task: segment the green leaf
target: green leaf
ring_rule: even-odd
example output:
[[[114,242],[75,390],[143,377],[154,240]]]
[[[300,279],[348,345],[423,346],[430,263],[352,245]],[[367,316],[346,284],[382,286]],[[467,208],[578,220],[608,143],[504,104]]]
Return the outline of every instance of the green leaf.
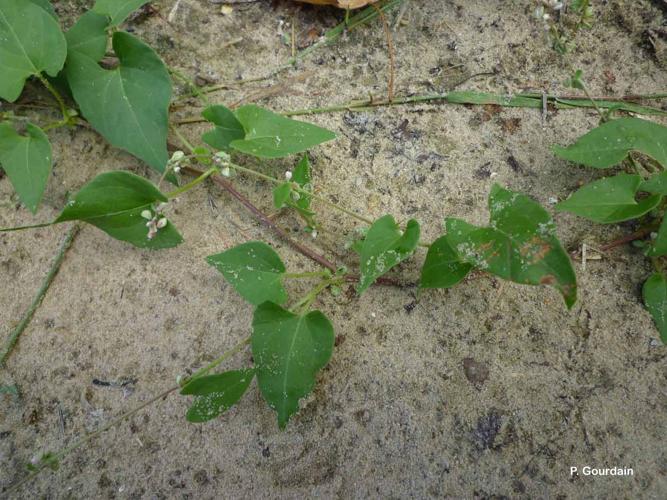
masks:
[[[641,176],[623,173],[618,175],[597,180],[584,186],[574,193],[567,199],[555,206],[557,210],[570,212],[596,222],[605,224],[621,222],[642,216],[657,206],[662,198],[661,194],[650,196],[637,201],[635,197],[641,183]]]
[[[57,20],[57,16],[55,10],[53,6],[49,0],[28,0],[32,3],[40,7],[48,13],[56,20]]]
[[[19,135],[9,123],[0,123],[0,162],[21,200],[31,212],[36,213],[40,201],[46,186],[51,169],[51,146],[45,133],[38,127],[29,123],[26,125],[27,136]]]
[[[667,281],[661,273],[655,273],[646,281],[643,287],[643,298],[647,309],[653,318],[662,340],[663,344],[667,344]]]
[[[214,105],[208,107],[202,112],[202,116],[208,121],[215,125],[214,129],[202,135],[202,140],[207,144],[217,149],[225,151],[229,151],[231,141],[245,138],[245,130],[232,111],[221,105]]]
[[[422,270],[420,284],[420,288],[448,288],[453,286],[465,278],[473,267],[472,265],[461,261],[457,253],[451,245],[446,235],[436,240],[429,248]]]
[[[402,234],[392,215],[387,215],[375,221],[370,228],[364,240],[360,254],[360,265],[361,273],[360,282],[357,288],[358,293],[363,293],[376,279],[384,274],[397,264],[411,256],[419,242],[420,232],[419,223],[415,220],[411,220],[407,223],[406,230]]]
[[[554,151],[556,155],[564,159],[595,168],[608,168],[616,165],[623,161],[631,151],[638,151],[651,157],[667,168],[667,127],[653,122],[635,118],[622,118],[607,122],[585,134],[573,145],[567,148],[555,146]]]
[[[300,188],[306,191],[312,191],[312,179],[309,159],[305,154],[295,168],[292,177],[292,181],[296,183]],[[306,217],[311,217],[315,214],[310,210],[312,196],[303,193],[299,193],[299,196],[293,205],[300,213]]]
[[[13,103],[21,93],[26,79],[44,72],[51,76],[56,76],[63,67],[67,53],[66,41],[58,23],[51,14],[36,4],[23,0],[1,0],[0,8],[0,98]]]
[[[299,401],[311,392],[315,384],[316,375],[328,362],[332,354],[334,342],[334,330],[328,319],[320,311],[312,311],[305,315],[299,316],[271,302],[265,302],[257,307],[254,314],[252,338],[252,353],[257,370],[258,384],[261,392],[270,407],[276,411],[280,428],[284,428],[291,416],[298,411]]]
[[[67,42],[68,53],[77,53],[99,62],[105,55],[108,43],[108,36],[106,30],[108,26],[108,21],[107,17],[96,13],[92,11],[88,11],[80,17],[74,25],[67,31],[65,35]]]
[[[208,263],[216,268],[235,289],[239,294],[252,304],[257,305],[269,300],[279,304],[285,303],[288,297],[281,281],[286,269],[277,253],[267,244],[257,241],[252,241],[237,246],[219,254],[208,256],[206,259]]]
[[[458,254],[461,260],[500,277],[520,284],[553,286],[562,294],[568,309],[576,302],[576,277],[569,258],[556,236],[556,228],[549,214],[537,203],[527,196],[504,189],[494,184],[489,197],[490,219],[490,228],[476,228],[456,220],[446,220],[447,234],[450,243]]]
[[[641,183],[638,190],[640,191],[667,196],[667,172],[661,172],[653,175],[646,180]]]
[[[290,119],[254,105],[247,105],[239,108],[235,114],[245,131],[245,138],[231,141],[230,146],[238,151],[262,158],[278,158],[301,152],[321,143],[335,139],[335,133],[311,124]]]
[[[189,422],[199,423],[208,421],[217,417],[238,402],[246,391],[255,374],[255,368],[235,370],[213,375],[196,378],[183,387],[181,395],[192,395],[196,396],[187,413],[186,417]]]
[[[67,205],[55,222],[56,223],[74,220],[81,220],[97,227],[116,239],[128,242],[140,248],[160,249],[174,247],[182,242],[181,236],[169,221],[152,239],[148,238],[147,220],[142,216],[142,212],[149,210],[154,215],[153,204],[169,201],[152,183],[131,173],[122,171],[114,171],[101,174],[83,187]]]
[[[291,182],[286,182],[281,184],[274,188],[273,193],[274,203],[274,207],[279,209],[284,207],[289,199],[292,192],[292,186]]]
[[[150,0],[97,0],[93,8],[94,12],[110,17],[110,26],[119,26],[129,15]]]
[[[646,254],[650,257],[658,257],[662,256],[667,255],[667,217],[663,217],[661,224],[656,237],[653,241]]]
[[[171,95],[171,80],[164,64],[151,48],[130,34],[117,31],[113,36],[113,48],[120,61],[120,66],[110,71],[100,67],[94,59],[76,52],[71,53],[65,70],[75,99],[79,105],[84,116],[100,134],[112,144],[127,151],[141,159],[159,172],[164,171],[168,158],[166,145],[168,128],[168,111]]]

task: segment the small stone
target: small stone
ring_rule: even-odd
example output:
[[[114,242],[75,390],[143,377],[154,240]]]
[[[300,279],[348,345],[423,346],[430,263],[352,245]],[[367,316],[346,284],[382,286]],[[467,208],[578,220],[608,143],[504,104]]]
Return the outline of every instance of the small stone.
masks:
[[[468,381],[476,385],[482,385],[488,379],[489,373],[489,369],[485,364],[478,362],[472,358],[465,358],[463,361],[463,367],[465,375]]]

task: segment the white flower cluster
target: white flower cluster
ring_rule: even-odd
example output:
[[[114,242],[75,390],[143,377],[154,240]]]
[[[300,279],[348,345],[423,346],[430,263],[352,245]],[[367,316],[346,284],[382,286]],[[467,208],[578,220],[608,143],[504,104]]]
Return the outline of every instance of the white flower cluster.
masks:
[[[152,240],[160,229],[164,228],[168,223],[167,218],[162,216],[162,213],[168,204],[165,203],[161,203],[156,207],[154,212],[148,209],[141,211],[141,217],[148,220],[146,224],[148,230],[147,239]]]
[[[227,177],[231,177],[231,170],[230,166],[231,158],[229,154],[223,151],[219,151],[214,155],[213,160],[216,166],[221,167],[220,172],[222,176]]]
[[[181,164],[185,158],[185,153],[179,150],[174,152],[172,156],[169,160],[167,166],[167,170],[172,169],[175,173],[179,173],[181,169]]]
[[[534,12],[535,18],[544,22],[544,27],[547,32],[550,28],[549,20],[550,22],[552,15],[549,11],[553,12],[562,10],[564,6],[564,2],[555,0],[540,0],[540,5],[537,6]]]

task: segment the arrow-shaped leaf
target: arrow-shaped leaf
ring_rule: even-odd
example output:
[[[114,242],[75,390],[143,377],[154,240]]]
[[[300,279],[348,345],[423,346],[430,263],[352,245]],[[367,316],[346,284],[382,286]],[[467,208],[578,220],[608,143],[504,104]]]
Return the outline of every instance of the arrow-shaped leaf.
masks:
[[[446,224],[448,241],[458,254],[461,260],[502,278],[522,284],[537,285],[549,285],[559,290],[569,309],[576,302],[576,277],[569,258],[556,236],[554,223],[548,213],[536,202],[524,195],[493,185],[489,199],[490,217],[490,227],[478,228],[454,219],[447,219]]]
[[[66,69],[66,75],[74,96],[83,114],[93,127],[113,145],[126,150],[144,161],[159,172],[164,171],[168,158],[166,146],[168,126],[168,110],[171,94],[171,81],[164,63],[150,47],[128,33],[116,32],[113,37],[113,48],[120,61],[120,66],[110,71],[100,67],[95,60],[81,53],[71,52]]]
[[[231,147],[241,152],[262,158],[278,158],[305,151],[310,148],[324,142],[335,139],[335,133],[311,124],[290,119],[254,105],[245,105],[236,110],[235,114],[245,131],[245,138],[234,140],[230,143]]]
[[[622,173],[615,176],[601,179],[585,185],[556,206],[557,210],[570,212],[598,223],[616,223],[636,218],[645,214],[657,206],[662,198],[659,194],[650,196],[637,201],[635,197],[642,181],[639,175]]]
[[[256,308],[253,321],[252,344],[252,352],[257,371],[259,388],[266,401],[277,413],[279,426],[284,429],[290,417],[298,411],[300,400],[311,392],[315,384],[316,375],[328,362],[332,354],[334,342],[334,332],[331,323],[320,311],[313,311],[301,317],[270,302],[266,302]]]
[[[238,402],[246,391],[254,376],[256,369],[247,369],[235,370],[213,375],[198,377],[183,387],[181,395],[192,395],[196,396],[186,415],[188,421],[196,423],[206,422],[217,417]]]
[[[357,291],[361,294],[379,277],[384,274],[397,264],[411,256],[419,242],[420,232],[419,223],[415,220],[410,220],[407,224],[405,232],[401,232],[392,215],[387,215],[375,221],[369,229],[361,247],[360,256],[360,262],[361,276]]]
[[[567,148],[555,146],[553,151],[561,158],[595,168],[608,168],[617,165],[627,157],[630,151],[639,151],[655,159],[663,166],[667,167],[667,127],[653,122],[636,118],[622,118],[606,122],[578,139],[576,143]]]
[[[267,244],[257,241],[253,241],[239,245],[221,253],[207,257],[207,262],[218,270],[240,295],[254,305],[258,305],[266,301],[270,301],[280,304],[284,303],[288,297],[281,281],[286,269],[277,253]]]
[[[144,248],[157,249],[174,247],[182,242],[181,236],[170,222],[159,229],[151,239],[144,212],[148,211],[156,218],[163,219],[153,211],[153,204],[169,201],[152,183],[131,173],[122,171],[115,171],[101,174],[81,188],[54,223],[76,220],[81,220],[97,227],[116,239],[129,242],[138,247]]]

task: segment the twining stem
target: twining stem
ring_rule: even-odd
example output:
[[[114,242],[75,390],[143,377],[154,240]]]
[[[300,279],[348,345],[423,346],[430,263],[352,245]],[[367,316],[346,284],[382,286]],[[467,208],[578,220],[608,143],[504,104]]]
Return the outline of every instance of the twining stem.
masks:
[[[186,84],[191,91],[193,95],[202,100],[205,105],[209,105],[210,102],[206,94],[196,83],[192,81],[185,75],[178,70],[170,66],[169,65],[168,71],[174,76]]]
[[[178,138],[184,146],[186,146],[188,150],[192,153],[194,153],[195,148],[181,133],[178,129],[177,127],[171,126],[170,127],[170,128]]]
[[[369,225],[373,224],[372,220],[361,215],[355,213],[323,197],[302,188],[297,184],[293,182],[292,189],[300,194],[305,195],[322,202],[335,209],[345,214]],[[229,167],[238,171],[249,174],[275,184],[283,184],[285,181],[280,180],[273,177],[251,169],[233,163],[229,163]]]
[[[323,280],[302,298],[293,305],[290,309],[293,312],[299,314],[303,314],[310,306],[317,296],[327,288],[333,285],[338,285],[345,282],[345,276],[336,276],[329,279]]]
[[[213,361],[190,376],[184,379],[180,382],[180,386],[183,387],[195,379],[203,376],[209,373],[213,369],[242,350],[247,345],[250,343],[251,338],[249,336],[243,340],[217,358]]]
[[[171,199],[176,197],[185,192],[195,187],[215,173],[219,173],[219,169],[216,167],[211,167],[197,178],[186,184],[167,194],[167,198]]]
[[[62,114],[63,119],[62,121],[66,124],[70,123],[70,118],[67,106],[62,96],[44,76],[40,72],[37,76],[40,81],[45,87],[54,97],[58,103]]]
[[[75,225],[67,232],[66,236],[59,249],[55,259],[37,294],[23,316],[21,320],[11,333],[0,355],[0,368],[4,365],[11,352],[18,341],[19,337],[29,324],[35,312],[41,303],[59,270],[67,252],[79,231],[79,226]]]
[[[250,341],[250,336],[227,351],[218,358],[196,372],[192,375],[181,380],[178,385],[173,386],[132,409],[120,415],[98,429],[79,438],[71,445],[49,456],[36,465],[34,470],[25,477],[10,487],[5,493],[9,493],[15,491],[23,485],[30,481],[45,469],[57,463],[72,452],[108,430],[118,425],[149,406],[160,400],[165,398],[186,385],[193,380],[206,374],[229,358],[241,351]]]

